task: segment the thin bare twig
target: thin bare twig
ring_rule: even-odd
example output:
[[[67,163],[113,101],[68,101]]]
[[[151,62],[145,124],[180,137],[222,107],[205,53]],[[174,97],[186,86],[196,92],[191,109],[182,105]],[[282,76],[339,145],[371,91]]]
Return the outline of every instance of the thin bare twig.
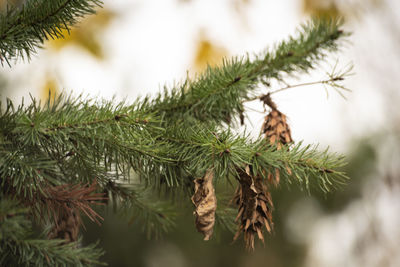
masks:
[[[280,88],[268,93],[270,95],[283,91],[294,88],[298,87],[305,86],[320,84],[327,84],[335,82],[344,80],[344,78],[340,77],[334,77],[326,80],[322,80],[311,82],[303,83],[292,85],[288,85],[284,87]],[[249,102],[262,99],[263,98],[268,94],[264,94],[259,96],[258,96],[244,100],[243,102]]]
[[[327,85],[331,87],[336,91],[344,98],[346,98],[340,90],[350,91],[350,90],[337,82],[343,81],[347,77],[352,75],[353,64],[349,64],[341,70],[337,70],[338,61],[337,60],[331,72],[327,72],[326,74],[328,78],[324,80],[303,83],[292,85],[288,84],[284,87],[275,90],[265,94],[244,100],[242,103],[249,102],[256,100],[264,101],[268,96],[290,89],[303,86],[315,85],[318,84]]]

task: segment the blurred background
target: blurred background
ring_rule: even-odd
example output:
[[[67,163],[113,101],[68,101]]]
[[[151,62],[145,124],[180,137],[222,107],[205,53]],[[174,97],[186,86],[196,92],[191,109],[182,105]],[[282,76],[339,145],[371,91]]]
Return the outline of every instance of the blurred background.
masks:
[[[281,111],[288,116],[294,140],[317,144],[345,154],[349,163],[345,170],[352,179],[341,190],[325,195],[315,192],[310,195],[295,188],[278,188],[273,191],[275,231],[273,235],[267,237],[265,248],[259,244],[255,253],[245,253],[241,241],[231,244],[233,234],[217,228],[214,239],[205,243],[194,227],[190,200],[182,208],[175,229],[159,240],[148,240],[138,225],[129,226],[126,220],[104,210],[105,221],[101,227],[87,221],[84,242],[99,241],[106,252],[104,259],[111,266],[181,267],[214,266],[250,267],[257,266],[343,266],[400,266],[400,119],[398,108],[400,95],[400,1],[394,0],[171,0],[104,0],[104,8],[95,16],[86,17],[64,40],[49,41],[30,62],[19,61],[11,67],[3,66],[0,70],[1,101],[10,98],[18,103],[24,98],[28,103],[30,96],[46,100],[50,93],[71,92],[75,95],[82,94],[92,97],[134,100],[136,97],[157,92],[165,85],[169,86],[204,69],[207,64],[218,64],[223,57],[257,53],[294,33],[297,26],[312,16],[340,16],[346,18],[344,28],[353,33],[343,45],[340,53],[333,55],[312,74],[287,80],[289,84],[308,82],[324,79],[336,63],[340,69],[353,62],[355,74],[346,80],[344,85],[353,91],[345,94],[346,99],[321,85],[294,88],[277,94],[274,99]],[[262,105],[256,101],[248,105],[247,130],[258,136],[265,114]],[[286,84],[272,84],[275,90]],[[0,4],[3,9],[7,0],[1,0]]]

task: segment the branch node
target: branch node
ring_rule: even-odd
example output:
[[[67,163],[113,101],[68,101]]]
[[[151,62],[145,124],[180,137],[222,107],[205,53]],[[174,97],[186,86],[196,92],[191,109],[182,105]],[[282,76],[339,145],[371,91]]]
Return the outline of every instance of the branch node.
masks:
[[[271,109],[276,110],[277,108],[276,104],[273,102],[270,96],[270,93],[263,95],[259,98],[260,100],[261,101],[262,101],[264,105],[268,105]]]

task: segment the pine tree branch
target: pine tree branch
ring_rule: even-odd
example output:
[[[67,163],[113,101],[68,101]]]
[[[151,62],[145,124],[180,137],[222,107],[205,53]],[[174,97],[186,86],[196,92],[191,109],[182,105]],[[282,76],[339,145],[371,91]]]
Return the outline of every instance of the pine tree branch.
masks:
[[[61,177],[53,161],[43,155],[36,155],[29,153],[24,153],[16,148],[13,152],[1,149],[0,150],[0,174],[2,191],[14,194],[31,200],[41,188],[43,181],[53,182]]]
[[[44,0],[29,0],[19,8],[8,6],[6,14],[0,14],[0,58],[6,60],[10,66],[9,60],[19,56],[23,58],[25,54],[29,60],[31,54],[45,42],[43,41],[50,38],[54,39],[63,37],[62,30],[66,30],[69,32],[71,26],[77,23],[77,18],[87,15],[95,13],[95,8],[101,6],[102,2],[98,0],[54,0],[50,1]]]
[[[190,121],[194,119],[205,121],[228,122],[242,111],[242,101],[250,98],[260,83],[267,83],[271,79],[282,80],[284,74],[291,75],[300,72],[307,72],[316,67],[318,62],[329,52],[337,51],[337,41],[348,34],[339,29],[341,23],[334,20],[314,21],[304,25],[296,38],[292,37],[276,46],[274,50],[252,59],[249,57],[235,58],[231,60],[225,60],[221,66],[209,68],[201,75],[193,81],[188,78],[183,84],[176,87],[169,94],[167,91],[152,100],[147,99],[150,110],[160,113],[168,124],[178,121]]]
[[[256,152],[251,142],[246,138],[234,135],[228,131],[221,131],[218,125],[213,126],[208,123],[194,122],[192,128],[187,128],[177,125],[162,129],[151,116],[148,123],[137,125],[137,119],[149,115],[148,111],[140,109],[137,105],[124,107],[120,105],[116,108],[108,102],[101,106],[80,105],[78,99],[75,104],[59,104],[58,110],[49,107],[42,110],[34,103],[24,109],[19,108],[14,113],[6,112],[0,119],[4,121],[12,120],[17,122],[10,136],[9,123],[5,123],[5,129],[0,129],[7,141],[16,144],[9,148],[18,151],[19,155],[5,161],[0,173],[6,177],[11,177],[14,185],[27,190],[22,179],[11,170],[18,169],[25,173],[22,177],[45,179],[56,185],[52,180],[61,178],[66,183],[79,181],[86,183],[96,178],[104,186],[112,177],[130,179],[130,168],[151,184],[167,183],[170,187],[184,185],[188,176],[197,176],[197,172],[215,166],[219,171],[217,177],[224,177],[229,171],[229,166],[240,167],[250,162]],[[332,177],[339,175],[334,170],[339,166],[325,164],[310,166],[310,158],[293,161],[294,149],[288,155],[268,150],[260,153],[268,158],[285,157],[280,159],[281,168],[285,168],[284,161],[291,164],[302,173],[317,171]],[[54,162],[58,162],[58,169],[51,164],[41,166],[36,158],[31,163],[36,165],[31,169],[21,169],[31,156],[25,154],[30,151],[40,151]],[[265,170],[275,166],[279,163],[271,164],[271,160],[266,160],[261,165]],[[41,189],[40,183],[32,183],[37,187],[31,187],[31,191]],[[116,121],[114,114],[127,114]],[[335,160],[335,156],[327,154],[319,155]],[[56,127],[47,125],[70,125],[75,127]],[[79,119],[84,122],[76,124]],[[64,180],[73,177],[72,181]],[[52,132],[45,130],[52,128]],[[42,174],[48,174],[45,178]]]
[[[2,122],[0,131],[11,144],[10,151],[23,149],[30,147],[29,151],[35,150],[47,156],[52,162],[56,161],[59,166],[59,171],[63,171],[64,183],[75,182],[64,179],[68,177],[76,177],[77,173],[84,183],[92,181],[95,177],[102,179],[108,172],[113,170],[111,165],[117,162],[121,163],[113,169],[117,172],[119,167],[130,165],[140,170],[139,165],[149,166],[146,162],[170,162],[174,160],[168,156],[168,144],[157,142],[151,139],[163,134],[164,130],[158,126],[159,120],[146,111],[140,110],[139,104],[129,105],[120,104],[116,106],[112,102],[105,102],[99,105],[90,105],[90,100],[64,98],[60,97],[53,106],[41,107],[39,103],[34,102],[26,107],[18,107],[13,113],[12,102],[8,104],[6,112],[0,118]],[[27,152],[21,152],[23,156]]]
[[[235,173],[235,168],[242,168],[248,164],[255,166],[253,169],[259,173],[277,168],[281,170],[283,180],[289,183],[296,182],[308,188],[310,183],[318,185],[322,190],[327,191],[344,182],[347,178],[344,173],[337,170],[345,164],[341,156],[329,153],[328,150],[319,153],[316,147],[307,146],[303,148],[301,143],[290,149],[277,150],[262,138],[255,141],[251,141],[246,137],[233,134],[229,131],[220,131],[211,128],[205,129],[200,126],[189,129],[180,129],[179,132],[173,128],[169,130],[174,133],[174,138],[169,138],[167,133],[165,138],[173,143],[176,148],[171,151],[171,156],[180,161],[184,169],[191,170],[188,175],[194,177],[198,177],[200,173],[209,168],[214,168],[217,180],[226,177],[231,173]],[[184,179],[174,183],[185,184]],[[183,177],[182,175],[175,174],[171,176]],[[152,179],[156,181],[160,182],[161,178]],[[175,150],[178,154],[174,155]],[[288,167],[291,169],[289,174]]]
[[[98,185],[94,182],[91,186],[81,184],[73,185],[67,184],[54,187],[50,186],[45,187],[43,195],[38,195],[35,201],[25,201],[25,205],[31,207],[31,210],[36,219],[43,222],[50,221],[56,225],[58,220],[63,214],[74,212],[79,215],[81,213],[86,215],[89,219],[98,224],[103,219],[97,212],[93,210],[92,205],[103,205],[101,201],[105,199],[104,194],[94,192],[98,189]]]
[[[64,244],[63,240],[55,240],[38,239],[32,235],[33,229],[31,222],[27,218],[28,209],[22,209],[17,203],[1,196],[0,205],[0,264],[3,266],[84,266],[105,265],[98,260],[104,253],[94,245],[83,247],[78,247],[78,243],[74,243]]]
[[[260,84],[268,84],[271,79],[282,81],[285,76],[312,70],[325,57],[326,53],[337,50],[339,38],[348,35],[338,28],[342,25],[337,21],[318,21],[314,20],[299,31],[298,36],[282,42],[273,50],[252,58],[248,56],[224,61],[221,66],[208,69],[194,80],[187,79],[184,83],[151,99],[147,97],[129,105],[123,102],[116,105],[113,101],[96,102],[79,98],[57,98],[43,106],[32,99],[33,103],[27,106],[21,105],[15,108],[9,100],[5,108],[0,107],[0,175],[1,187],[0,205],[7,202],[6,198],[12,196],[21,202],[32,200],[41,212],[47,204],[58,206],[62,203],[67,203],[86,212],[89,217],[96,218],[95,212],[91,210],[88,201],[94,200],[86,189],[56,187],[62,184],[82,184],[97,181],[99,189],[114,196],[112,201],[119,204],[145,227],[149,233],[157,235],[173,226],[172,216],[165,215],[167,208],[159,203],[152,203],[152,197],[143,190],[123,189],[122,183],[131,183],[133,179],[156,190],[176,188],[191,190],[193,177],[203,177],[206,170],[212,170],[216,181],[224,181],[233,177],[238,178],[238,171],[251,166],[251,175],[268,180],[268,173],[278,170],[283,182],[289,184],[296,183],[308,190],[313,183],[326,192],[343,183],[348,178],[340,170],[344,164],[343,157],[311,146],[293,145],[279,150],[263,138],[253,140],[245,135],[233,134],[224,123],[229,123],[233,117],[243,112],[243,102],[254,97]],[[31,53],[47,38],[60,37],[62,30],[76,22],[76,17],[93,12],[93,4],[100,4],[97,0],[36,1],[30,1],[20,10],[15,9],[0,17],[0,56],[8,58]],[[32,228],[23,211],[3,212],[0,206],[1,251],[12,251],[0,258],[1,262],[10,265],[62,265],[67,263],[80,266],[95,264],[102,253],[92,247],[76,249],[76,244],[68,246],[62,245],[62,241],[29,239],[28,233],[20,230]],[[336,82],[342,79],[332,78],[322,84],[334,85],[343,90]],[[10,223],[10,232],[3,235],[4,223]],[[48,193],[48,186],[57,188],[55,194]],[[221,223],[229,215],[222,212]]]
[[[152,190],[138,187],[139,188],[131,188],[129,200],[122,203],[121,211],[124,216],[129,218],[129,224],[141,225],[142,231],[146,233],[147,238],[161,238],[162,235],[172,230],[175,226],[176,211],[175,211],[171,201],[161,201],[160,199],[154,198],[154,193]]]
[[[9,239],[0,241],[0,248],[4,253],[0,259],[0,263],[4,264],[4,266],[75,266],[83,267],[86,266],[96,266],[100,265],[105,266],[106,264],[98,260],[103,253],[100,249],[96,248],[96,244],[87,246],[81,248],[77,247],[77,243],[73,243],[63,244],[63,240],[28,239],[18,240]]]

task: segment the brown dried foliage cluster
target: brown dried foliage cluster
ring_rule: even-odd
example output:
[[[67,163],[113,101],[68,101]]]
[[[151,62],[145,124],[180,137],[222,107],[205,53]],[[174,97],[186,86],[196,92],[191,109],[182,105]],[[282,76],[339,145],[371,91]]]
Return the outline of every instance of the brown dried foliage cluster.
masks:
[[[285,145],[289,144],[293,142],[289,125],[287,123],[286,116],[278,110],[276,104],[272,100],[269,93],[261,98],[264,104],[269,106],[271,109],[270,113],[266,116],[264,122],[262,126],[262,132],[265,136],[266,140],[272,145],[276,145],[278,150],[282,148],[284,144]],[[280,179],[280,174],[278,169],[275,169],[274,173],[268,172],[268,180],[278,186]],[[291,173],[290,167],[286,167],[289,174]]]
[[[73,210],[69,210],[63,212],[59,214],[56,222],[53,226],[48,234],[48,239],[63,239],[66,243],[78,241],[79,232],[82,221],[79,213],[77,213]]]
[[[264,229],[271,233],[273,226],[272,216],[273,204],[267,183],[275,185],[279,185],[280,175],[279,169],[275,168],[272,174],[269,170],[267,175],[268,179],[264,179],[259,175],[253,175],[251,171],[251,166],[247,165],[244,169],[237,167],[236,170],[238,174],[239,186],[236,191],[232,201],[238,208],[238,214],[235,221],[238,223],[238,229],[234,237],[234,241],[243,233],[246,249],[250,250],[254,250],[255,239],[256,235],[264,244]],[[212,234],[215,221],[215,214],[217,202],[213,185],[213,178],[214,174],[211,170],[207,170],[204,178],[198,178],[194,180],[195,186],[195,194],[191,197],[196,209],[194,213],[196,218],[196,226],[199,232],[204,233],[204,240],[208,240]],[[290,128],[287,123],[286,116],[278,110],[276,105],[272,100],[268,93],[259,99],[271,108],[270,112],[265,118],[262,128],[262,132],[270,145],[276,146],[277,151],[282,149],[284,145],[290,144],[292,141]],[[286,166],[287,173],[291,174],[290,168]]]
[[[276,105],[271,99],[269,94],[262,99],[265,104],[271,107],[271,111],[265,118],[264,122],[262,126],[262,133],[265,134],[265,138],[269,141],[271,145],[276,145],[279,150],[282,146],[292,142],[291,133],[289,126],[287,123],[286,116],[278,110]]]
[[[267,181],[260,176],[251,175],[250,166],[246,166],[245,171],[238,168],[239,180],[239,186],[235,194],[233,201],[238,207],[238,214],[236,220],[238,223],[238,230],[234,238],[235,241],[243,232],[247,250],[254,250],[254,246],[255,234],[264,243],[263,231],[264,227],[271,233],[273,227],[272,216],[273,204],[270,193],[268,189],[267,182],[275,185],[279,185],[280,175],[279,169],[276,168],[272,174],[268,170]],[[269,94],[268,94],[259,99],[271,108],[270,113],[265,118],[262,128],[262,132],[269,143],[276,146],[276,149],[282,149],[283,146],[292,142],[290,127],[287,123],[286,116],[278,110],[276,105],[272,100]],[[286,165],[286,170],[290,175],[291,171],[290,168]]]
[[[249,250],[254,250],[254,240],[256,234],[263,243],[264,241],[263,232],[265,227],[269,233],[271,232],[273,227],[272,216],[273,203],[269,192],[267,186],[262,177],[256,176],[252,176],[250,172],[250,167],[247,165],[245,171],[238,169],[239,179],[240,185],[235,194],[233,201],[238,207],[238,213],[236,220],[239,226],[234,239],[235,241],[243,232],[246,248]]]
[[[44,194],[39,197],[36,207],[35,207],[41,218],[49,218],[53,226],[48,234],[48,238],[52,239],[56,238],[63,239],[67,242],[72,242],[77,241],[80,227],[82,225],[81,212],[98,224],[103,218],[92,209],[92,205],[98,205],[103,203],[99,202],[104,199],[103,193],[95,193],[98,184],[94,183],[91,185],[83,185],[79,184],[75,185],[68,184],[57,186],[50,186],[45,189]]]
[[[194,212],[195,218],[195,224],[198,231],[204,235],[204,240],[209,240],[213,232],[213,228],[215,223],[215,213],[217,205],[217,201],[213,184],[214,171],[208,170],[203,178],[197,178],[194,180],[195,186],[195,192],[191,199],[196,208]]]

